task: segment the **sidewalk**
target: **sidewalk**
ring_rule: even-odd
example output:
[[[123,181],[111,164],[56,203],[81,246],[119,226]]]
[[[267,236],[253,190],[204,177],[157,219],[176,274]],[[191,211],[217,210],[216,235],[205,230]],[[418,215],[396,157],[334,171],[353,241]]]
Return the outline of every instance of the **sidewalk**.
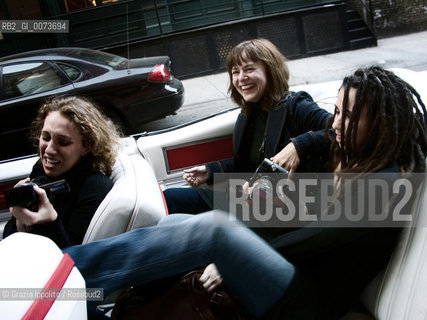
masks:
[[[427,70],[427,31],[416,33],[384,39],[378,41],[378,46],[364,49],[336,53],[289,61],[288,64],[291,74],[290,83],[291,88],[297,85],[335,80],[339,80],[359,67],[366,67],[374,64],[382,66],[386,68],[405,68],[416,71],[422,71]],[[231,103],[227,94],[227,90],[229,82],[227,72],[217,74],[184,80],[183,81],[185,89],[185,101],[184,106],[194,106],[200,104],[222,105]]]

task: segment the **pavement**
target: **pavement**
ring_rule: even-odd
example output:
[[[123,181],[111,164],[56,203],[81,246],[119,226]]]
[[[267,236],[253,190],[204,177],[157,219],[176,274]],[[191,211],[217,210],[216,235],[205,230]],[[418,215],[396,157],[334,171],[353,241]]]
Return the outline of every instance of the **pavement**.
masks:
[[[355,70],[360,67],[367,67],[371,65],[379,65],[385,68],[406,68],[415,71],[423,71],[427,70],[427,31],[382,39],[378,40],[378,46],[363,49],[347,51],[287,61],[291,73],[290,80],[290,87],[306,84],[317,83],[327,81],[340,80]],[[195,109],[211,107],[214,108],[219,107],[223,108],[232,104],[227,94],[227,90],[229,83],[227,72],[183,80],[185,91],[185,101],[182,109]]]

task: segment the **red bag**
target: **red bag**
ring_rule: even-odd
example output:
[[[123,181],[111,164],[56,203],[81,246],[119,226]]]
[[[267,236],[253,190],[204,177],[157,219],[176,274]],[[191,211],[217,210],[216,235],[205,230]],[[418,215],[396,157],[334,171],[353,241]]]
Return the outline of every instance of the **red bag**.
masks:
[[[112,320],[154,319],[163,320],[171,319],[176,320],[182,319],[189,320],[212,320],[216,319],[227,320],[240,320],[253,319],[247,312],[224,288],[220,288],[212,292],[207,292],[198,280],[202,274],[202,271],[197,270],[188,273],[176,280],[176,277],[170,286],[171,279],[157,281],[144,285],[130,288],[121,293],[117,300],[112,313]],[[165,289],[165,282],[169,283]]]

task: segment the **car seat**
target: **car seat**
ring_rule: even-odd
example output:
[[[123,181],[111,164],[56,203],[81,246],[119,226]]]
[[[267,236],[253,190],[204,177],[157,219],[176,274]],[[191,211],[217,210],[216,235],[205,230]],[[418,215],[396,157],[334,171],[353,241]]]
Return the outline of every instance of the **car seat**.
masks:
[[[93,217],[83,240],[83,244],[120,234],[130,230],[145,226],[154,225],[163,217],[167,215],[167,211],[162,192],[152,169],[148,162],[142,157],[137,148],[135,140],[131,137],[123,139],[123,147],[117,157],[111,176],[114,185],[99,206]]]
[[[362,295],[361,299],[363,303],[375,318],[379,320],[397,320],[408,319],[412,320],[427,319],[427,203],[427,197],[425,181],[418,190],[419,199],[413,205],[412,212],[414,219],[410,226],[403,230],[399,241],[394,251],[386,270],[377,276],[371,283]]]

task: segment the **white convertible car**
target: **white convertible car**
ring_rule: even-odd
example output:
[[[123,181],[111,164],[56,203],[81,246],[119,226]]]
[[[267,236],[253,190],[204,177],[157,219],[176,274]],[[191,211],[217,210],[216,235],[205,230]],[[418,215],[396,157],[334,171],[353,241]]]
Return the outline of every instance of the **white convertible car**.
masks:
[[[114,182],[114,187],[101,204],[93,218],[83,242],[89,242],[122,233],[138,227],[154,224],[168,212],[161,192],[166,188],[186,185],[182,178],[182,169],[207,162],[232,157],[232,145],[231,140],[234,124],[240,109],[232,109],[200,120],[165,130],[123,138],[123,149],[119,155],[111,177]],[[427,196],[422,185],[420,192],[420,200],[412,209],[420,213],[412,228],[406,228],[388,266],[371,284],[360,299],[372,314],[379,320],[390,319],[407,319],[414,320],[427,318]],[[12,186],[19,180],[28,176],[37,157],[31,156],[26,158],[0,162],[0,220],[3,227],[10,215],[6,207],[2,191]],[[341,81],[323,83],[292,87],[293,91],[303,90],[309,92],[322,107],[329,108],[334,104]],[[413,85],[421,95],[424,102],[427,102],[427,71],[419,72],[401,69],[392,70]]]

